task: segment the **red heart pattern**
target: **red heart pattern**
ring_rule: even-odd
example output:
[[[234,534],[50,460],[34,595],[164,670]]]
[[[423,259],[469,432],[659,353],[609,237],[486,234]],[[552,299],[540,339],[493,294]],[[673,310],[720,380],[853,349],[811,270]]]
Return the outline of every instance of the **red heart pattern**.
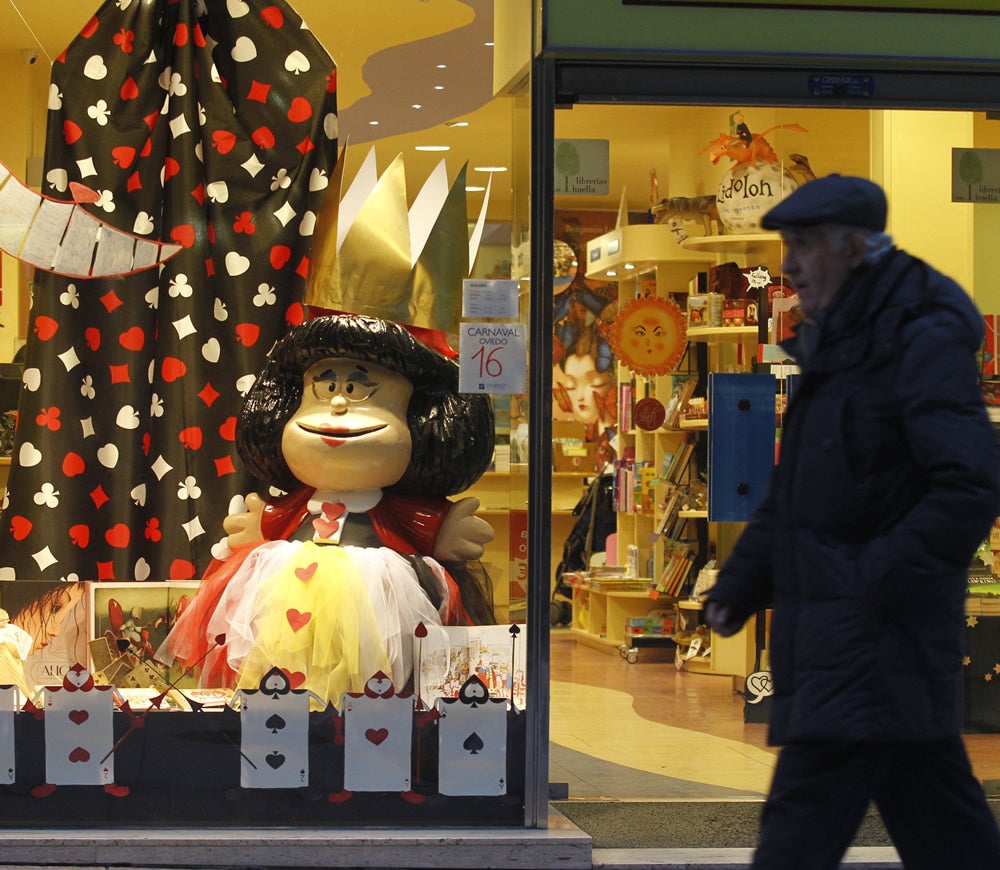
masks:
[[[311,613],[302,613],[294,608],[289,608],[286,613],[286,618],[293,631],[297,632],[310,622],[312,617]]]
[[[365,729],[365,738],[376,747],[382,743],[388,738],[389,734],[388,729],[383,727],[378,729],[372,728]]]
[[[287,1],[273,0],[247,13],[243,3],[192,4],[155,0],[144,3],[105,3],[52,66],[48,126],[60,134],[47,138],[43,193],[64,200],[72,189],[100,192],[100,200],[79,206],[142,238],[177,242],[183,249],[162,268],[113,279],[74,280],[47,273],[36,275],[28,354],[38,378],[23,392],[15,452],[23,461],[12,465],[0,538],[0,578],[107,580],[191,579],[208,567],[230,499],[258,487],[235,453],[235,429],[247,376],[261,369],[267,351],[283,333],[290,309],[300,310],[312,224],[302,222],[318,211],[324,191],[309,191],[308,179],[316,172],[331,176],[336,160],[336,91],[329,89],[334,63]],[[280,168],[293,181],[277,203],[297,217],[286,224],[274,219],[273,177]],[[263,306],[247,306],[247,287],[274,287]],[[295,53],[308,62],[286,69],[286,58]],[[92,108],[101,101],[111,107],[111,119]],[[301,629],[310,615],[291,617]],[[130,496],[142,484],[144,498]]]

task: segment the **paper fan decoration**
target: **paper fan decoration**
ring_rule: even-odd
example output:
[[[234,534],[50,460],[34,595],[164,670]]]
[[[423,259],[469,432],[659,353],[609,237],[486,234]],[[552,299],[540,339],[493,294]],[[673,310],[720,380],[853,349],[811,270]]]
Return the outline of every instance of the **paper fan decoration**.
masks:
[[[670,372],[679,364],[686,346],[686,327],[684,315],[678,306],[667,300],[656,297],[647,297],[630,301],[622,308],[611,325],[610,340],[618,360],[637,375],[661,375]]]

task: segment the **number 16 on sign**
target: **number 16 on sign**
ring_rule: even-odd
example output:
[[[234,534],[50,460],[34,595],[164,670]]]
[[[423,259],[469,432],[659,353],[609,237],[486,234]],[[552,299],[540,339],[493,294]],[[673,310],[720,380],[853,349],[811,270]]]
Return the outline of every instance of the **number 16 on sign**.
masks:
[[[520,394],[526,392],[526,367],[527,345],[526,327],[522,324],[482,323],[462,323],[461,328],[459,354],[459,392],[474,393]]]

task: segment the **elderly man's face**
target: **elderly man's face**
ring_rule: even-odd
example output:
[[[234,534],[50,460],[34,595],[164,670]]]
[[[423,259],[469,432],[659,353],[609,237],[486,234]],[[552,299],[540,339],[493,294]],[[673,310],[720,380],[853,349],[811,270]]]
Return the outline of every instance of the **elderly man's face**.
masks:
[[[841,227],[819,226],[817,227],[787,228],[782,231],[784,250],[782,270],[799,297],[801,309],[808,315],[813,316],[829,303],[844,283],[849,273],[862,262],[865,249],[863,235]]]

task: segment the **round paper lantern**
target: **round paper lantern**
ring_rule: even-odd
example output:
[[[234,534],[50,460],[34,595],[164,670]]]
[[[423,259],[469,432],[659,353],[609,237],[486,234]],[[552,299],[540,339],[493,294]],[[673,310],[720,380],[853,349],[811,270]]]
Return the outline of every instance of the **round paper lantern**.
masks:
[[[798,183],[788,170],[777,163],[746,163],[737,164],[723,176],[718,188],[716,202],[720,218],[729,234],[748,234],[761,232],[760,222],[763,215],[797,187]]]

